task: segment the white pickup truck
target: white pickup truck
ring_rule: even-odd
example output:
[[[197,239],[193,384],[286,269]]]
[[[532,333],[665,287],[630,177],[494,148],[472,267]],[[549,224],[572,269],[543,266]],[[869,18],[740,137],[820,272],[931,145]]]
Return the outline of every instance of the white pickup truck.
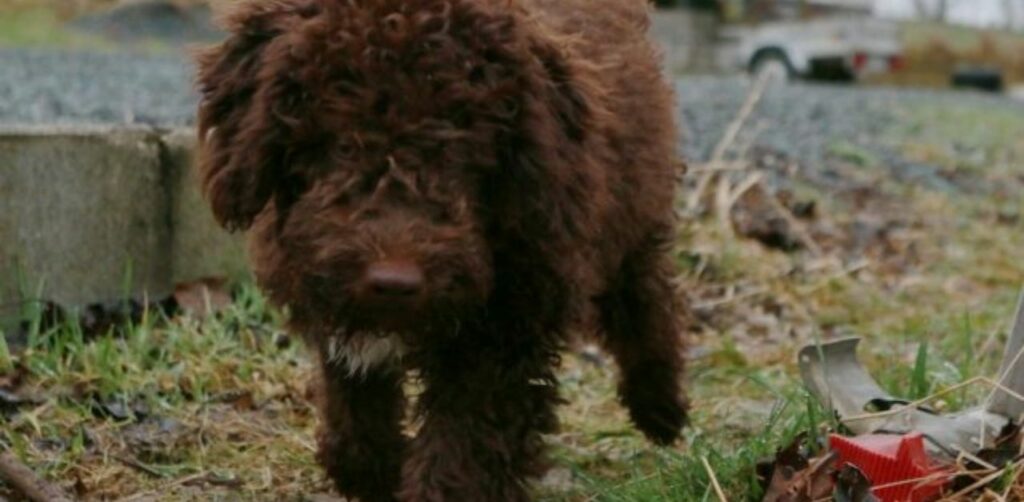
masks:
[[[787,78],[800,77],[836,80],[856,80],[866,75],[900,70],[903,64],[901,35],[898,24],[865,15],[836,15],[808,20],[764,22],[756,25],[727,27],[721,33],[722,41],[721,63],[727,67],[746,70],[756,74],[771,74]]]

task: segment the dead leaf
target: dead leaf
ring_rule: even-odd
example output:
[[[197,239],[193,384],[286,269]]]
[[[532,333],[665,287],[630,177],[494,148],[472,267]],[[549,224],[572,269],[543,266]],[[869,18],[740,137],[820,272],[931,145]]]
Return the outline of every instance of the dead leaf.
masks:
[[[236,390],[226,391],[213,396],[210,399],[211,402],[215,402],[231,404],[236,410],[243,411],[250,411],[257,408],[253,394],[250,390],[244,390],[240,389]]]
[[[162,452],[178,448],[180,443],[186,440],[193,432],[182,423],[172,418],[160,417],[150,417],[140,422],[129,424],[120,429],[120,434],[137,458],[155,458]]]
[[[209,485],[218,487],[239,488],[245,483],[234,474],[221,474],[213,472],[207,472],[204,476],[190,480],[184,484],[187,486],[196,486]]]
[[[67,312],[57,303],[47,300],[29,300],[25,304],[35,303],[37,317],[31,320],[22,320],[12,332],[5,334],[5,340],[11,351],[15,353],[19,352],[27,347],[30,335],[35,327],[38,333],[46,333],[66,323],[68,318]],[[38,323],[34,326],[36,319]]]
[[[346,499],[339,498],[332,495],[319,493],[307,496],[304,500],[308,502],[345,502]]]
[[[42,403],[42,401],[37,399],[28,398],[0,389],[0,416],[8,417],[20,411],[21,408],[28,406],[34,406]]]
[[[832,495],[834,484],[832,476],[835,472],[834,455],[830,452],[814,458],[808,458],[802,450],[803,437],[798,437],[791,445],[779,451],[773,461],[758,470],[763,480],[768,480],[763,502],[811,502],[824,499],[828,500]]]
[[[273,335],[273,343],[275,347],[282,350],[286,349],[290,346],[292,342],[291,338],[288,334],[281,332],[275,332]]]
[[[0,391],[15,392],[23,385],[29,374],[29,369],[25,364],[18,362],[13,369],[7,372],[0,374]]]
[[[837,502],[878,502],[878,499],[872,494],[870,482],[859,469],[850,465],[845,465],[836,477],[836,485],[833,499]]]
[[[776,197],[762,189],[752,189],[744,193],[731,208],[730,219],[734,229],[741,236],[755,240],[770,248],[788,252],[800,250],[803,246],[800,238],[785,217],[779,213],[775,206],[767,197]]]
[[[149,407],[140,399],[135,399],[130,402],[120,399],[111,399],[103,400],[94,395],[89,401],[90,407],[94,416],[101,418],[111,419],[122,422],[136,422],[144,420],[149,416]]]
[[[180,309],[198,317],[203,318],[216,313],[230,306],[233,300],[227,286],[227,279],[222,277],[206,277],[195,281],[187,282],[176,285],[173,298]]]
[[[137,300],[130,299],[126,300],[104,303],[93,303],[86,306],[80,313],[78,323],[86,339],[91,339],[116,333],[125,325],[141,323],[148,306]]]

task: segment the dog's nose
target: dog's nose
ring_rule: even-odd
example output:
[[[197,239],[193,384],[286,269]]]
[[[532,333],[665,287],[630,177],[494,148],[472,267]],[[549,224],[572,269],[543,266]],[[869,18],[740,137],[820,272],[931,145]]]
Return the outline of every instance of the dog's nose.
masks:
[[[423,286],[423,275],[421,269],[413,263],[402,261],[384,261],[371,264],[366,270],[365,281],[369,293],[376,296],[388,298],[395,298],[415,296],[420,292]]]

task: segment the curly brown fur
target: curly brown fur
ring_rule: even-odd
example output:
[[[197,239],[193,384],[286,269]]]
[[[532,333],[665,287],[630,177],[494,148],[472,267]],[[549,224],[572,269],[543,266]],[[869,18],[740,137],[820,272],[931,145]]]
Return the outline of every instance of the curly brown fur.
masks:
[[[672,287],[673,194],[677,181],[673,95],[658,70],[656,54],[646,38],[647,6],[643,0],[271,0],[246,3],[227,22],[231,37],[198,57],[202,103],[199,110],[202,180],[215,216],[228,229],[248,229],[255,274],[271,300],[290,311],[290,328],[302,334],[320,356],[323,416],[319,458],[341,493],[367,501],[527,501],[527,480],[545,471],[542,434],[555,430],[558,395],[553,372],[568,329],[594,307],[600,312],[604,343],[621,367],[620,397],[637,426],[658,444],[674,442],[687,418],[681,383],[683,344],[679,327],[681,311]],[[416,369],[425,386],[415,411],[420,430],[414,438],[402,437],[404,370]]]

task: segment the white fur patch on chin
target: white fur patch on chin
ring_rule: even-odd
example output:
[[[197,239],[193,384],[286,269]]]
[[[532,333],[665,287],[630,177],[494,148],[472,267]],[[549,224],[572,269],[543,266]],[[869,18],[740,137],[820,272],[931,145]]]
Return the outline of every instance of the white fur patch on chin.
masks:
[[[369,370],[382,364],[395,360],[400,360],[405,353],[407,348],[398,335],[391,334],[383,336],[369,335],[356,336],[346,340],[332,337],[329,341],[328,350],[330,363],[346,366],[350,375],[364,374]]]

